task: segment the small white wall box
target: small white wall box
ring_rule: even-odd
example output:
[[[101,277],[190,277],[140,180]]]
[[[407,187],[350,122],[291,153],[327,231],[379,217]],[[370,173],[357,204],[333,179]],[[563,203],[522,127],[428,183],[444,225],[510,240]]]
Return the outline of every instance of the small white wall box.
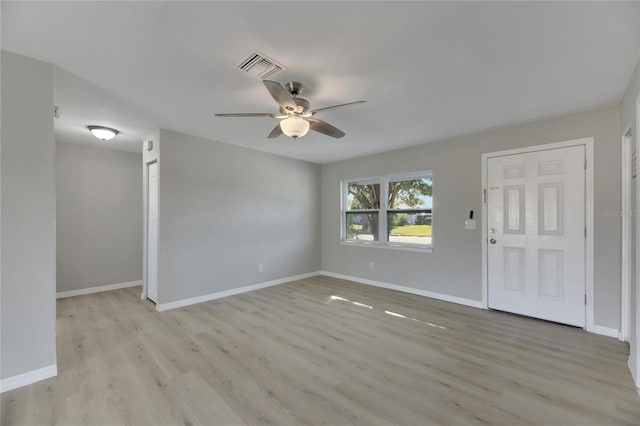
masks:
[[[476,229],[476,221],[474,220],[465,220],[465,229],[469,230],[473,230]]]
[[[152,151],[153,149],[153,140],[145,140],[144,143],[143,149],[147,151]]]

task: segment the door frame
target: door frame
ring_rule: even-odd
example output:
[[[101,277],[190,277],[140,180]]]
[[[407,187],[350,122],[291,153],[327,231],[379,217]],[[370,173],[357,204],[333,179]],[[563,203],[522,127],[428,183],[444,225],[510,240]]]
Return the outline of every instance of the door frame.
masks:
[[[621,146],[622,162],[621,167],[622,201],[622,209],[621,213],[622,225],[622,253],[621,276],[621,311],[619,340],[624,341],[629,341],[631,300],[630,299],[631,269],[631,243],[630,234],[632,221],[635,216],[631,213],[636,210],[636,206],[631,206],[631,186],[633,171],[631,168],[633,139],[631,135],[631,125],[628,125],[622,135],[621,140]]]
[[[629,303],[636,304],[630,308],[635,310],[636,314],[635,335],[628,338],[635,342],[636,356],[633,361],[630,356],[628,362],[636,387],[640,390],[640,373],[638,369],[640,365],[640,353],[639,349],[640,337],[640,274],[636,271],[636,278],[635,283],[636,295],[635,300],[631,299]],[[640,140],[638,135],[640,130],[640,95],[637,96],[635,106],[635,135],[632,134],[632,142],[636,147],[636,151],[640,144]],[[640,216],[636,216],[634,220],[636,221],[636,270],[640,263],[640,238],[638,238],[640,222]],[[636,209],[640,208],[640,188],[636,183]],[[636,172],[640,172],[640,166],[636,163]]]
[[[486,202],[488,162],[489,158],[534,152],[578,146],[584,146],[586,158],[585,183],[585,219],[587,236],[585,243],[586,258],[585,263],[585,288],[586,298],[585,313],[586,317],[585,326],[586,331],[595,332],[594,315],[594,194],[594,137],[585,138],[520,148],[482,154],[482,193],[481,197],[482,207],[482,308],[488,309],[488,207]]]
[[[144,162],[143,185],[143,263],[143,274],[141,300],[148,300],[148,256],[149,258],[148,249],[148,244],[149,234],[148,236],[149,225],[148,221],[149,215],[149,171],[151,164],[157,163],[158,170],[159,168],[159,159],[154,158]],[[157,196],[159,200],[159,169],[157,178],[158,192]]]

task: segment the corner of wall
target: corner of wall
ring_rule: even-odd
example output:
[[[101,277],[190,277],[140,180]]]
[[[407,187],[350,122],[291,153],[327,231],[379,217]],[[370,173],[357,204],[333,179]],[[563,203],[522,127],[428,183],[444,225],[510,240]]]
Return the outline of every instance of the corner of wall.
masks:
[[[45,368],[50,374],[56,363],[56,309],[55,220],[56,216],[55,177],[55,142],[53,124],[54,68],[51,64],[2,50],[1,100],[2,126],[1,131],[2,157],[1,172],[2,222],[2,297],[0,358],[3,390],[7,383],[22,383],[17,377],[41,377],[37,372]],[[39,194],[37,197],[24,197],[25,193]]]

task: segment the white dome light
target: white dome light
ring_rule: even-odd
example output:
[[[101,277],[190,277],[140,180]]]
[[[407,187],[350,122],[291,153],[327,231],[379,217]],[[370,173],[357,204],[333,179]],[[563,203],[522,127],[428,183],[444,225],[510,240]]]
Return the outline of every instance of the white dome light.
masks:
[[[100,126],[88,126],[89,131],[97,138],[104,141],[108,141],[114,138],[119,132],[118,130],[106,127]]]
[[[296,116],[292,116],[285,119],[281,120],[280,125],[282,132],[286,135],[293,138],[297,138],[306,135],[308,132],[310,127],[310,123],[306,120]]]

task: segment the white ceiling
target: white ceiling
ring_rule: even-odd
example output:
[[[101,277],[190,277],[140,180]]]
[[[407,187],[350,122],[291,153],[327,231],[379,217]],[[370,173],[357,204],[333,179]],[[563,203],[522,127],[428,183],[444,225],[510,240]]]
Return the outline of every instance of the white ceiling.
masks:
[[[58,140],[79,143],[98,143],[84,128],[91,123],[111,126],[123,131],[110,146],[140,152],[140,141],[158,126],[218,141],[320,163],[394,149],[521,122],[618,103],[631,76],[638,54],[638,4],[605,2],[574,3],[390,2],[13,2],[2,1],[2,48],[56,64],[56,101],[63,114],[55,123]],[[287,66],[289,71],[275,77],[279,81],[299,80],[308,87],[303,96],[319,107],[363,99],[369,103],[317,115],[348,133],[340,141],[312,132],[302,138],[269,140],[265,138],[277,122],[270,118],[215,118],[212,113],[276,111],[276,104],[258,79],[244,74],[234,66],[255,48]]]

